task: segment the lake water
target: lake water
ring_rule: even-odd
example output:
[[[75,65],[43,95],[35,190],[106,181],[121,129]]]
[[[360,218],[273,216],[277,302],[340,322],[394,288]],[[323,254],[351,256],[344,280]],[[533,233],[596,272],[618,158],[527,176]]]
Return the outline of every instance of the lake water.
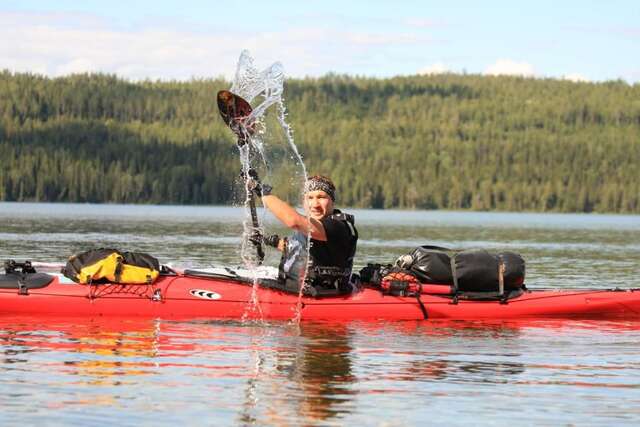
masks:
[[[379,323],[205,322],[180,322],[157,319],[79,319],[0,316],[0,425],[288,425],[370,425],[379,426],[432,425],[637,425],[640,421],[640,321],[416,322]],[[527,261],[527,283],[530,288],[640,287],[640,216],[353,210],[360,233],[356,268],[370,262],[388,263],[418,245],[427,243],[459,249],[484,248],[494,251],[506,249],[520,252]],[[152,253],[163,263],[184,266],[238,265],[242,212],[237,208],[0,203],[0,258],[62,263],[73,253],[96,247],[115,247]],[[269,215],[261,214],[269,231],[284,233]],[[266,262],[277,266],[278,256],[271,251]]]

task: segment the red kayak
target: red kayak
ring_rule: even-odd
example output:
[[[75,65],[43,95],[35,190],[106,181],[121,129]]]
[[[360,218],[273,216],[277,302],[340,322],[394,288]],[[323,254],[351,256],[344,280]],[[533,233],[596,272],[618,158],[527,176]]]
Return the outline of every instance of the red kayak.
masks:
[[[179,273],[160,276],[155,283],[148,285],[114,284],[86,285],[77,284],[57,274],[45,286],[25,286],[11,288],[0,281],[0,314],[30,314],[60,316],[102,316],[176,318],[241,319],[293,319],[299,305],[301,320],[367,320],[476,319],[572,318],[640,319],[640,289],[612,290],[540,290],[528,291],[506,301],[453,300],[450,296],[433,293],[422,293],[420,298],[385,295],[377,289],[365,288],[351,295],[317,298],[294,295],[270,288],[250,286],[247,282],[227,277],[204,277],[206,273],[200,275]]]

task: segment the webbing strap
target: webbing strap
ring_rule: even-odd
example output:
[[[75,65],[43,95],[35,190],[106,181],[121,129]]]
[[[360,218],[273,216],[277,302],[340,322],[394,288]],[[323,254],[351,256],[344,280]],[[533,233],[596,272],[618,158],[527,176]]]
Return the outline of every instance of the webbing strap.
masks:
[[[451,269],[453,281],[453,296],[452,303],[457,305],[458,301],[458,291],[459,287],[458,284],[458,280],[456,270],[456,266],[455,257],[451,257],[450,260]]]
[[[416,298],[423,315],[423,319],[428,319],[428,314],[425,307],[424,303],[421,300],[422,286],[420,283],[418,290],[416,294]]]
[[[505,266],[502,260],[499,260],[498,267],[499,296],[503,296],[504,294],[504,278]]]
[[[506,268],[503,260],[501,259],[500,258],[498,265],[499,292],[499,295],[501,304],[507,304],[507,300],[508,294],[505,294],[504,289],[504,274],[506,270]]]
[[[21,273],[19,278],[18,281],[18,290],[19,288],[18,294],[21,295],[27,295],[29,294],[27,286],[25,281],[26,277],[26,273]]]
[[[116,284],[121,282],[121,278],[123,267],[123,257],[118,255],[117,259],[117,263],[115,269],[115,280]]]

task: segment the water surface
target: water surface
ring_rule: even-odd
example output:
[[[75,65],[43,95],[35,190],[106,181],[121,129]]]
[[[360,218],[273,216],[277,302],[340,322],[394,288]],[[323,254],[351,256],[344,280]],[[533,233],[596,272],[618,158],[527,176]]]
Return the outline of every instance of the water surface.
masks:
[[[418,322],[302,323],[180,322],[155,319],[98,319],[17,317],[0,314],[0,425],[269,425],[638,425],[640,413],[640,321]],[[527,283],[531,288],[640,287],[640,216],[524,214],[355,210],[360,237],[356,266],[372,262],[389,262],[420,244],[435,244],[459,249],[478,248],[519,251],[527,261]],[[104,246],[149,252],[165,263],[196,266],[237,265],[243,212],[237,208],[0,203],[0,259],[64,262],[73,252]],[[284,233],[270,216],[262,214],[270,231]],[[278,255],[270,252],[268,262],[277,265]]]

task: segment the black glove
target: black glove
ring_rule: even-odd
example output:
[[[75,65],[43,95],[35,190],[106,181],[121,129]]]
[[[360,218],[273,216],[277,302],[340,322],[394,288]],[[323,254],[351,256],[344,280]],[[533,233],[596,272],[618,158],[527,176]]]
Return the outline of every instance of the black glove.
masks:
[[[248,241],[252,243],[252,244],[256,246],[260,245],[263,241],[263,237],[262,233],[258,230],[254,230],[248,237]]]
[[[247,239],[256,246],[262,243],[268,246],[271,246],[277,248],[280,240],[280,237],[276,234],[271,235],[267,236],[263,236],[259,230],[255,230]]]
[[[280,240],[280,237],[276,234],[275,234],[263,237],[263,241],[265,245],[271,246],[275,248],[277,248]]]
[[[247,185],[250,190],[259,197],[270,195],[272,190],[271,186],[267,184],[262,184],[259,177],[257,173],[254,169],[250,168],[247,173],[244,177],[247,181]]]

